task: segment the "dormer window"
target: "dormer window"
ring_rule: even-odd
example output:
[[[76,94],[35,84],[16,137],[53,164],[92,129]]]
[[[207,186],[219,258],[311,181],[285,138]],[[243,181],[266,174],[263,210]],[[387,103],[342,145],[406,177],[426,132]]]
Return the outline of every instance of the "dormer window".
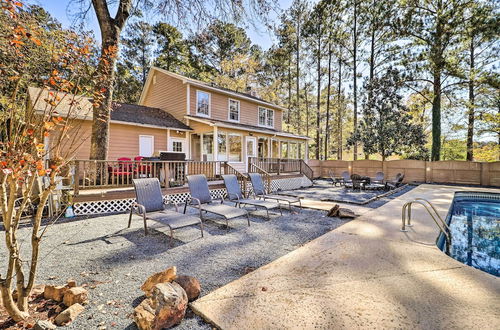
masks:
[[[230,99],[229,100],[229,113],[228,117],[229,121],[239,122],[240,114],[240,102],[236,100]]]
[[[259,107],[259,125],[261,126],[270,127],[274,127],[274,110],[261,107]]]
[[[196,99],[196,113],[198,116],[209,117],[210,117],[210,93],[198,90],[196,94],[197,98]]]

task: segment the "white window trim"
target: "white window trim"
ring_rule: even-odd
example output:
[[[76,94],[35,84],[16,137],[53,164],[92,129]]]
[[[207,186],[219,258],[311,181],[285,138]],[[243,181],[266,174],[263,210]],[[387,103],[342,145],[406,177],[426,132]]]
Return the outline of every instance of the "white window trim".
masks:
[[[186,140],[185,138],[171,137],[170,139],[168,148],[169,152],[182,153],[188,154],[186,152]],[[173,143],[175,142],[181,142],[182,144],[183,151],[180,152],[176,151],[173,150]]]
[[[139,156],[141,153],[141,148],[140,143],[141,137],[151,137],[152,139],[152,155],[150,157],[155,153],[155,148],[154,148],[155,146],[154,135],[139,135],[138,144],[139,142]]]
[[[204,117],[209,118],[211,117],[211,93],[203,90],[196,90],[196,99],[195,110],[196,116]],[[208,115],[201,113],[198,112],[198,92],[205,93],[209,96],[208,101]]]
[[[257,115],[257,120],[258,126],[263,127],[274,128],[275,126],[275,110],[273,109],[268,108],[259,106],[258,108]],[[261,109],[265,109],[266,111],[265,119],[265,123],[263,126],[260,122],[260,111]],[[268,119],[268,112],[269,110],[273,112],[273,125],[267,125]]]
[[[233,122],[239,123],[240,122],[241,114],[241,102],[238,100],[229,98],[228,101],[228,121]],[[238,120],[235,120],[230,118],[231,110],[231,101],[237,102],[238,104]]]

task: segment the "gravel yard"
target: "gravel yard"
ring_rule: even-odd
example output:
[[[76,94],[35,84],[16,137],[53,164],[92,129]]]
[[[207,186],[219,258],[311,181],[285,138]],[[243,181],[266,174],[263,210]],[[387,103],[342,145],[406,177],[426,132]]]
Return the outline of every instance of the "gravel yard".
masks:
[[[75,279],[79,285],[88,284],[90,303],[82,314],[66,329],[86,329],[102,327],[124,329],[136,329],[135,325],[130,317],[133,308],[141,302],[144,297],[139,287],[149,275],[175,265],[180,275],[184,274],[198,278],[202,286],[202,296],[295,249],[307,242],[345,223],[346,221],[325,216],[326,212],[306,209],[299,213],[284,211],[282,216],[277,215],[269,221],[262,217],[263,212],[254,213],[251,217],[251,227],[247,226],[245,218],[230,221],[231,228],[227,231],[222,220],[211,217],[205,223],[205,237],[201,239],[198,227],[181,228],[174,232],[175,239],[173,248],[168,247],[168,231],[163,227],[150,231],[149,236],[144,235],[141,218],[135,216],[130,229],[126,228],[128,215],[123,214],[83,219],[62,220],[49,229],[43,242],[37,284],[65,284],[67,279]],[[188,310],[185,320],[177,329],[211,328]],[[0,256],[6,256],[4,235],[0,234]],[[20,237],[29,240],[28,229],[21,229]]]

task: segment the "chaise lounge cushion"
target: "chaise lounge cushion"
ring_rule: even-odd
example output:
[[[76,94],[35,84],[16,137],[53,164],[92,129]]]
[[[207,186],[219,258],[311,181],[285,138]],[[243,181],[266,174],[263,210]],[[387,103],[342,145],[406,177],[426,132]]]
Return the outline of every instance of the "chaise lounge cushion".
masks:
[[[236,207],[222,204],[202,204],[200,209],[220,216],[226,217],[224,218],[229,219],[231,219],[247,215],[247,211],[243,209],[237,208]]]

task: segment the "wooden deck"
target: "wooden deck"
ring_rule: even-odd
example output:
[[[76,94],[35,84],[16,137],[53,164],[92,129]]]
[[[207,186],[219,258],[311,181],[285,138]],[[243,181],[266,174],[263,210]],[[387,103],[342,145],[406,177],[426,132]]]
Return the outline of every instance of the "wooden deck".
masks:
[[[73,202],[76,203],[86,202],[125,199],[135,198],[135,195],[133,187],[121,187],[119,188],[108,188],[90,189],[80,190],[78,195],[73,196]],[[187,185],[173,188],[163,188],[162,191],[164,195],[171,195],[175,194],[188,193],[189,189]],[[286,173],[288,174],[275,175],[271,175],[271,180],[300,177],[304,175],[299,173]],[[208,182],[210,190],[217,189],[224,189],[225,187],[222,180]]]

